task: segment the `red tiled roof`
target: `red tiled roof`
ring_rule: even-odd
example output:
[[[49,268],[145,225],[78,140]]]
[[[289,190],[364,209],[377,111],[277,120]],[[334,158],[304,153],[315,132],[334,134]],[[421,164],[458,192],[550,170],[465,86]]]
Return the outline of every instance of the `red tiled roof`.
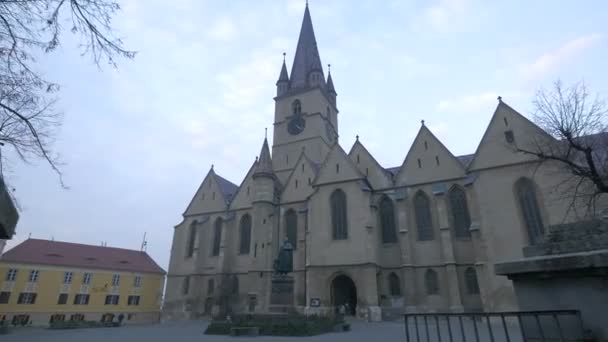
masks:
[[[38,264],[112,270],[119,271],[126,271],[148,273],[158,273],[163,274],[167,273],[146,253],[147,252],[110,247],[97,246],[48,240],[34,239],[28,239],[10,250],[4,253],[0,261],[5,261],[30,264]]]

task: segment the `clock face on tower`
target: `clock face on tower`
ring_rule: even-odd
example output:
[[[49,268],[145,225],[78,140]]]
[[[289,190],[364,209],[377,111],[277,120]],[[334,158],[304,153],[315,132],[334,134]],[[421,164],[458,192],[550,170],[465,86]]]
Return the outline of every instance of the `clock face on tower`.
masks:
[[[287,127],[288,133],[292,135],[297,135],[301,133],[304,130],[306,122],[302,115],[294,115],[289,121]]]

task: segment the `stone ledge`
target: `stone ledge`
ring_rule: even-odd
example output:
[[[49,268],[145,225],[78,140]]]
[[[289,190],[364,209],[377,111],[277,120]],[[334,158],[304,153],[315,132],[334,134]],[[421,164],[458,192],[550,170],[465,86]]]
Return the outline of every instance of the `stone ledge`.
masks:
[[[532,257],[515,261],[499,263],[495,264],[495,272],[497,275],[514,276],[527,273],[546,272],[563,272],[575,270],[599,268],[608,268],[608,248],[602,250],[554,255],[536,257]]]

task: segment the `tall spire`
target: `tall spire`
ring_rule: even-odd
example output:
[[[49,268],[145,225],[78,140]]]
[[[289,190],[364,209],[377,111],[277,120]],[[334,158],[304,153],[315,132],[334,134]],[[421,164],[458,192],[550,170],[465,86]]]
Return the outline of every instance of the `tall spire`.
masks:
[[[272,161],[270,152],[268,144],[267,138],[265,137],[263,144],[256,167],[254,174],[254,176],[268,175],[271,176],[273,175]]]
[[[320,78],[324,83],[324,79],[321,61],[318,50],[309,9],[307,3],[305,10],[299,37],[293,64],[291,74],[291,88],[305,88],[311,85],[310,82],[310,76],[311,72],[316,71],[321,75]]]
[[[327,87],[327,91],[331,94],[336,94],[335,88],[334,88],[330,67],[331,69],[331,64],[328,64],[328,68]]]

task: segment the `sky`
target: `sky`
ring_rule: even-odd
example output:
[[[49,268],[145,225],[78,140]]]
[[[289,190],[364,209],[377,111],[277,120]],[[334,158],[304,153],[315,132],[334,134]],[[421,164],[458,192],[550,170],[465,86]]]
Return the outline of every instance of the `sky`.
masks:
[[[119,0],[123,9],[113,21],[127,48],[139,51],[134,60],[121,60],[117,69],[96,67],[89,58],[82,57],[76,39],[66,31],[60,50],[42,57],[39,66],[47,78],[62,85],[58,107],[65,115],[54,149],[61,154],[66,190],[45,163],[14,164],[9,179],[22,211],[15,238],[7,244],[9,248],[30,237],[111,246],[139,250],[145,232],[148,240],[147,252],[166,270],[169,260],[174,226],[181,222],[182,214],[213,163],[217,173],[239,185],[262,146],[265,128],[273,129],[275,85],[285,51],[290,71],[306,0],[225,0]],[[437,0],[433,1],[309,0],[309,5],[322,63],[329,64],[338,96],[340,145],[348,151],[357,136],[384,167],[400,166],[419,128],[421,119],[456,156],[474,152],[497,104],[497,96],[523,114],[531,118],[533,96],[540,87],[549,88],[557,78],[568,84],[583,80],[590,90],[608,99],[608,30],[606,1],[517,1]]]

